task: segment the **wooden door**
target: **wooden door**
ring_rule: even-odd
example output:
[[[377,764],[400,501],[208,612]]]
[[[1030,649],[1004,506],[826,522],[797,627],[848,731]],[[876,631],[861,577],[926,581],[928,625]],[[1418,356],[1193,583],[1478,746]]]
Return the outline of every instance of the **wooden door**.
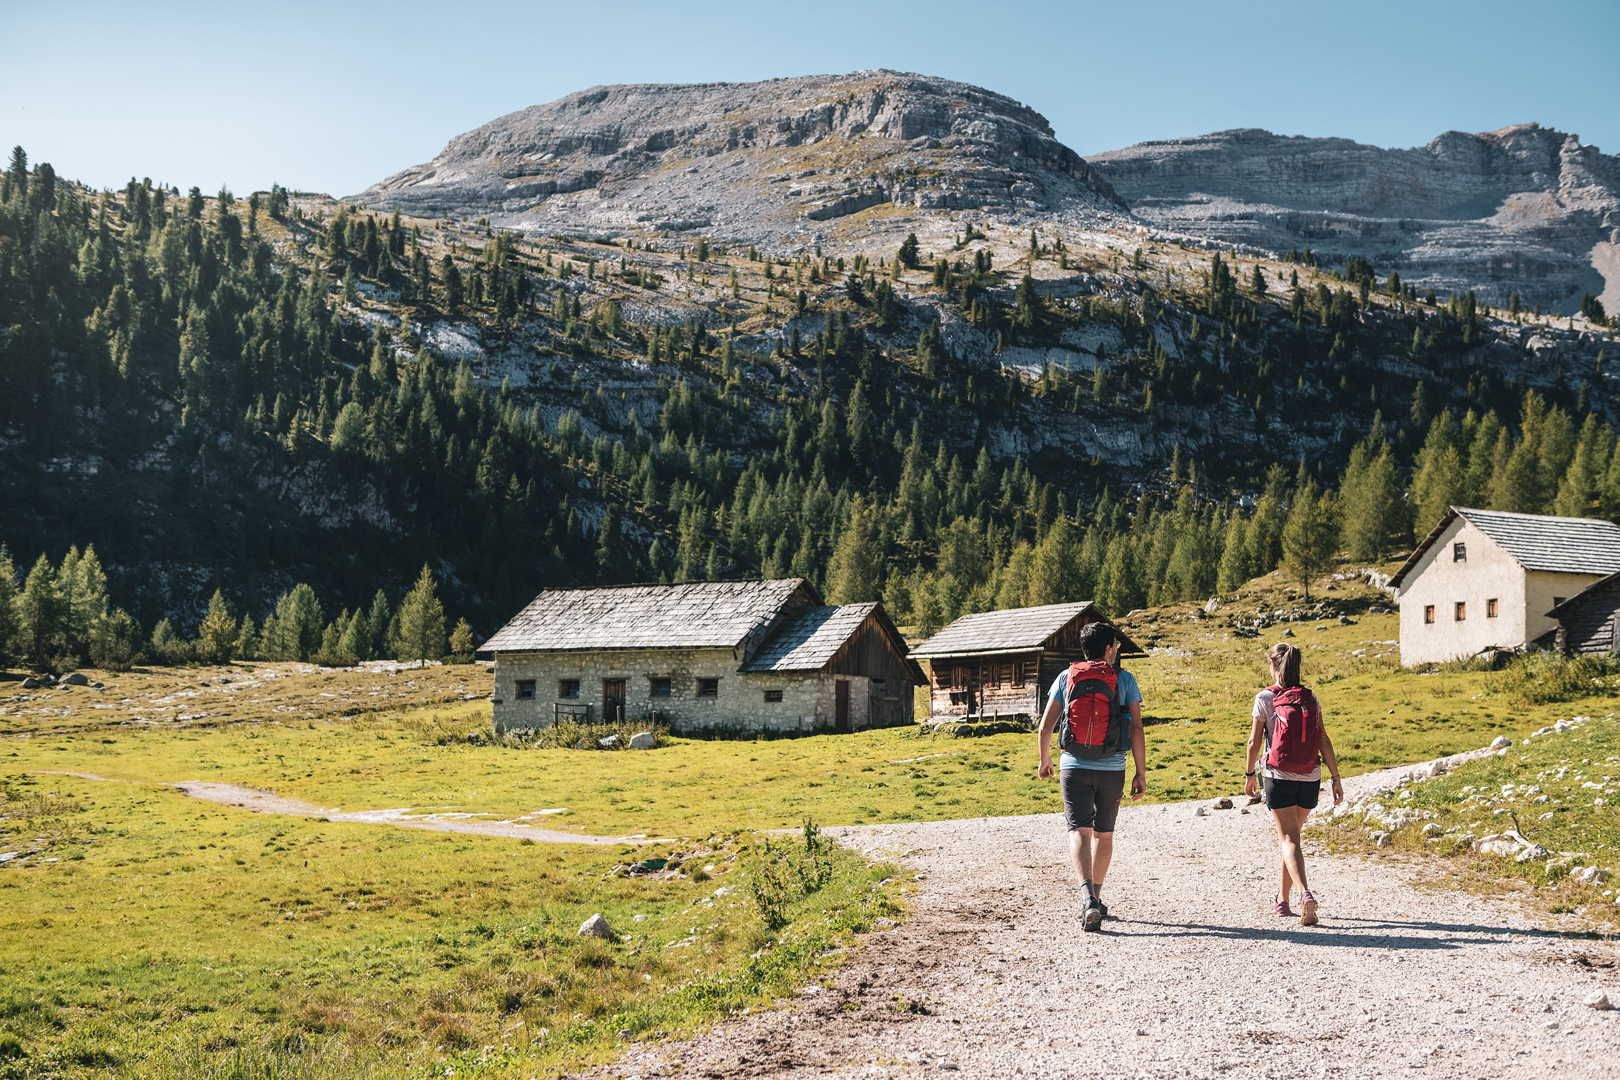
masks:
[[[621,679],[603,681],[603,722],[614,723],[621,722],[625,719],[626,681]]]
[[[835,685],[835,729],[840,732],[847,732],[851,731],[849,709],[849,682],[844,680],[836,680]]]

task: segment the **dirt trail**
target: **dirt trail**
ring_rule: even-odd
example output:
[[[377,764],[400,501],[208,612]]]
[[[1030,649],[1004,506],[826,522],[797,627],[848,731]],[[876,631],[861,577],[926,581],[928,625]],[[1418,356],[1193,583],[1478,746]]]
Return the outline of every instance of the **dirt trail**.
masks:
[[[418,807],[346,812],[336,808],[325,808],[262,790],[239,785],[196,781],[184,781],[165,785],[176,788],[191,797],[262,813],[326,819],[330,821],[396,825],[401,827],[532,840],[536,842],[597,846],[654,843],[659,840],[640,835],[627,837],[601,837],[532,827],[522,819],[495,822],[474,820],[470,814],[421,814]],[[51,775],[68,775],[99,782],[121,782],[83,772],[50,770]]]
[[[877,933],[826,989],[802,991],[785,1009],[731,1022],[687,1042],[637,1045],[595,1077],[647,1077],[675,1072],[694,1077],[902,1077],[938,1070],[966,1077],[1457,1077],[1620,1077],[1620,1012],[1589,1010],[1582,1001],[1597,990],[1620,1000],[1614,945],[1539,930],[1512,902],[1411,886],[1411,871],[1392,860],[1307,856],[1311,885],[1322,901],[1320,927],[1306,929],[1270,913],[1278,866],[1273,826],[1263,807],[1196,814],[1197,803],[1124,808],[1105,894],[1112,916],[1100,934],[1084,935],[1073,926],[1077,905],[1060,815],[836,829],[828,832],[875,857],[900,859],[920,875],[913,920]],[[1352,790],[1363,793],[1390,779],[1388,774],[1356,778]]]

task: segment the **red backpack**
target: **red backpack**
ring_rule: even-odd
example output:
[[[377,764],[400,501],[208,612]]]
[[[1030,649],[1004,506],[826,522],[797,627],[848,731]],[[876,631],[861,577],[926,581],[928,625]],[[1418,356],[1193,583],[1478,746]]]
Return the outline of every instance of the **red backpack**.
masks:
[[[1303,686],[1280,687],[1269,687],[1273,694],[1272,706],[1276,717],[1265,761],[1270,768],[1293,773],[1309,773],[1318,767],[1321,732],[1320,708],[1312,692]]]
[[[1065,722],[1059,726],[1059,745],[1062,750],[1078,757],[1094,760],[1110,757],[1119,752],[1126,743],[1126,711],[1119,698],[1118,674],[1115,668],[1103,661],[1079,661],[1070,666],[1067,678],[1068,701]]]

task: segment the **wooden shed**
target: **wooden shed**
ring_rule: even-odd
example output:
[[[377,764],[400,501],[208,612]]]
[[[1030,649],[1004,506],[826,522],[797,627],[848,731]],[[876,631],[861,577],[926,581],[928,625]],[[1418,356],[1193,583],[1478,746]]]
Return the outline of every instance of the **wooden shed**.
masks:
[[[1058,673],[1082,658],[1079,648],[1080,631],[1090,623],[1108,621],[1092,602],[1082,602],[989,612],[961,617],[912,650],[912,658],[928,663],[932,716],[960,718],[996,715],[1038,717],[1043,709],[1045,693]],[[1141,656],[1145,653],[1121,631],[1121,656]]]
[[[1547,616],[1558,621],[1556,643],[1558,648],[1567,654],[1620,655],[1620,572],[1601,579],[1547,612]]]

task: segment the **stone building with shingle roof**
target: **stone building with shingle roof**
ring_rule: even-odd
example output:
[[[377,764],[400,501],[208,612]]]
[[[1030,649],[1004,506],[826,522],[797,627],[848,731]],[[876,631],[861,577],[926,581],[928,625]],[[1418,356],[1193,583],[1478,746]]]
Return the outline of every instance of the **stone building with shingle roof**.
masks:
[[[1400,605],[1400,646],[1403,665],[1441,662],[1472,656],[1492,648],[1517,650],[1543,639],[1550,641],[1559,624],[1550,612],[1609,574],[1620,572],[1620,526],[1600,519],[1556,517],[1452,507],[1389,581]]]
[[[645,719],[666,722],[676,731],[808,732],[820,729],[843,731],[912,722],[912,689],[924,676],[906,654],[906,644],[878,603],[827,606],[812,585],[800,578],[763,581],[723,581],[544,591],[479,649],[495,657],[494,727],[497,733],[552,725],[564,717],[589,722]]]
[[[1086,624],[1107,620],[1091,601],[987,612],[963,616],[912,650],[912,658],[928,662],[932,716],[940,717],[1015,716],[1039,717],[1045,692],[1058,673],[1080,658],[1079,633]],[[1143,655],[1139,647],[1121,632],[1122,655]]]

